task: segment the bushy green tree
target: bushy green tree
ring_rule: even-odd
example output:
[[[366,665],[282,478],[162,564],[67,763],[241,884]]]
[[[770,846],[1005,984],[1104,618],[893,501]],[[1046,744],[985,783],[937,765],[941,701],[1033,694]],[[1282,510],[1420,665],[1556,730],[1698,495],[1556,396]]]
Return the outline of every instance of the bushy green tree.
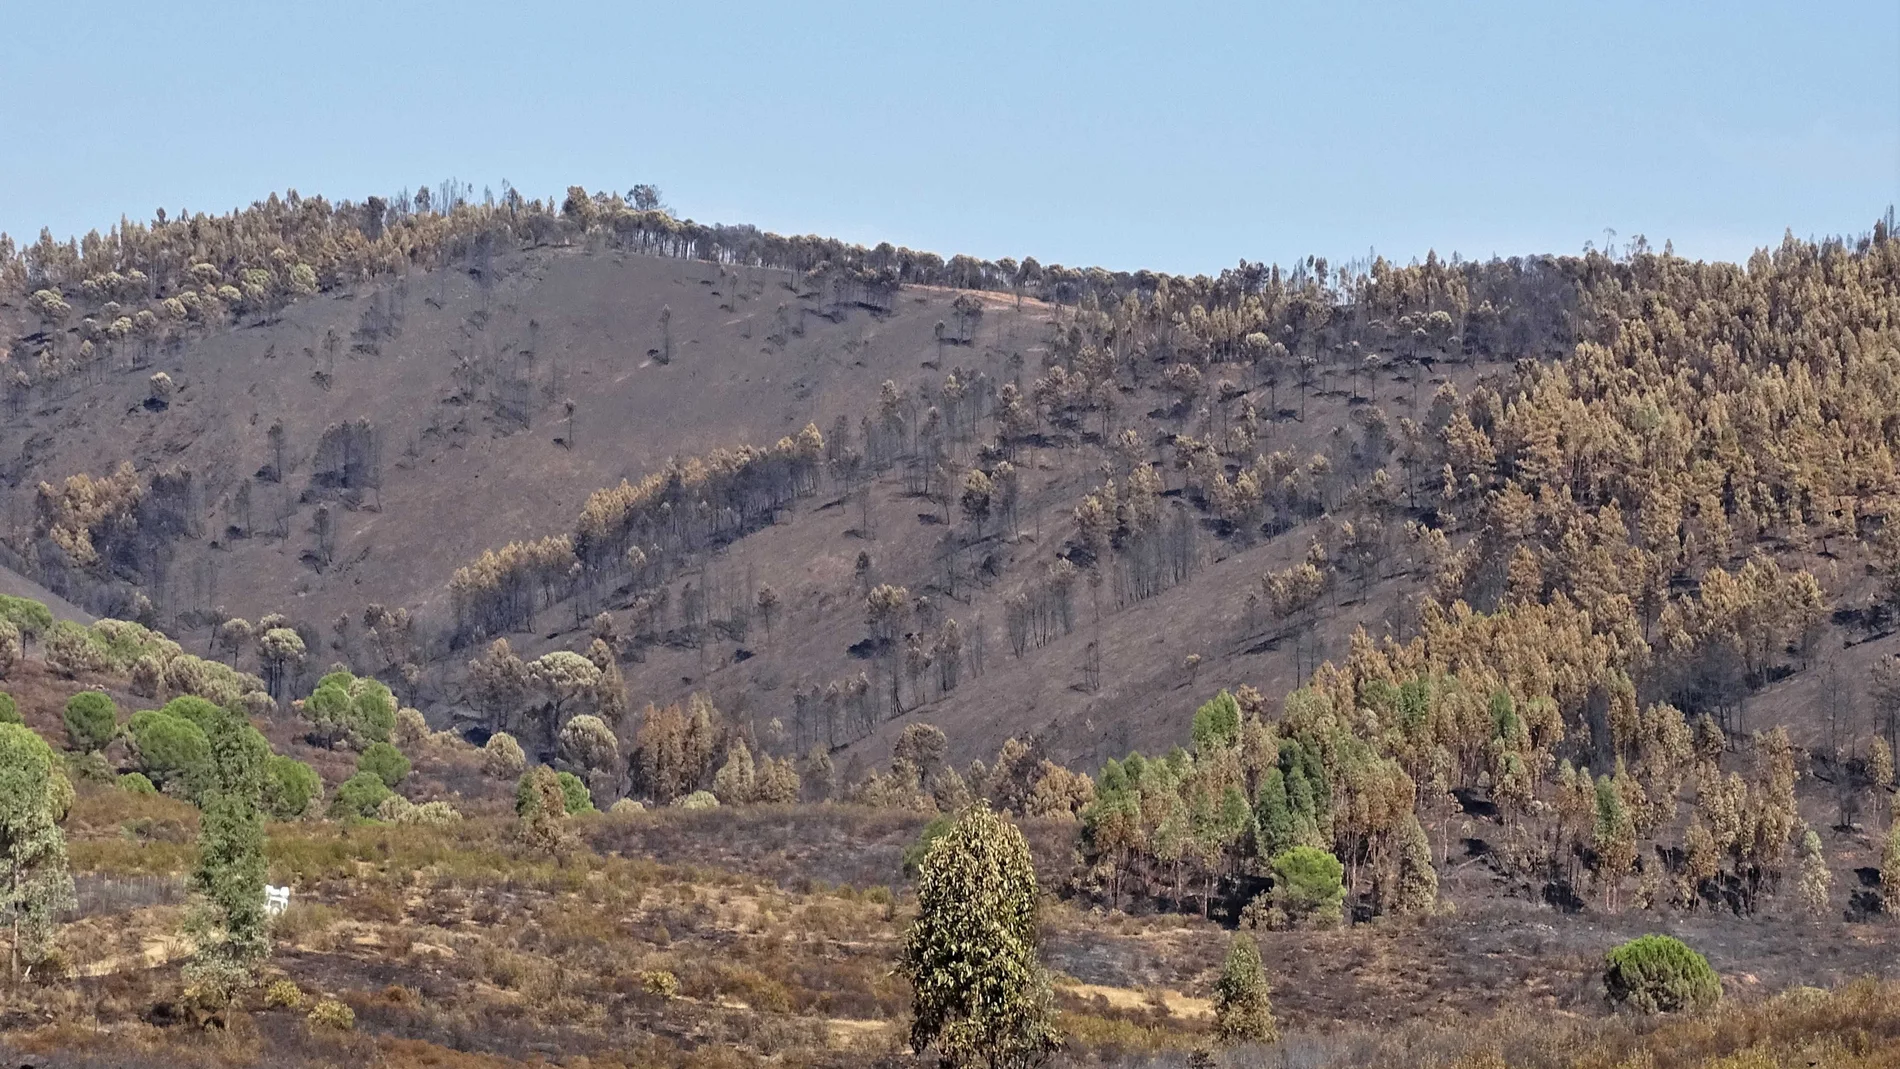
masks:
[[[1272,860],[1273,901],[1292,921],[1307,920],[1322,925],[1337,923],[1341,919],[1344,891],[1342,880],[1344,868],[1341,862],[1329,852],[1308,846],[1298,846],[1285,851]]]
[[[303,815],[321,790],[321,781],[316,771],[307,764],[283,755],[273,755],[269,760],[262,801],[267,814],[274,819],[284,821],[294,820]]]
[[[920,1052],[934,1045],[942,1062],[949,1065],[1024,1066],[1040,1064],[1056,1044],[1048,980],[1037,957],[1038,888],[1027,844],[1020,831],[1003,816],[979,805],[963,811],[949,831],[935,841],[923,858],[918,881],[918,917],[905,935],[898,968],[913,987],[912,1048]]]
[[[10,931],[10,973],[15,983],[50,951],[57,916],[75,902],[64,837],[57,824],[71,798],[71,787],[63,778],[50,748],[37,734],[18,724],[0,724],[0,865],[4,866],[0,888],[0,920]]]
[[[378,742],[387,742],[395,726],[396,703],[387,686],[374,678],[356,677],[345,671],[327,673],[303,704],[302,715],[312,726],[310,736],[313,742],[330,747],[345,745],[361,749]]]
[[[1238,932],[1233,937],[1223,970],[1215,989],[1214,1012],[1216,1037],[1227,1043],[1267,1043],[1279,1038],[1269,999],[1270,989],[1266,979],[1257,945],[1250,933]]]
[[[394,789],[408,776],[412,768],[411,761],[389,742],[377,742],[370,745],[364,750],[357,762],[357,773],[368,772],[374,774],[389,788]]]
[[[562,792],[564,809],[567,814],[572,814],[596,811],[586,784],[571,772],[556,772],[556,779]]]
[[[332,817],[374,819],[379,808],[393,793],[380,776],[371,771],[358,771],[336,789],[329,808]]]
[[[192,721],[157,710],[147,710],[135,714],[126,725],[132,748],[138,759],[141,771],[157,786],[195,797],[200,787],[199,780],[205,772],[210,753],[210,743],[203,730]]]
[[[1612,1003],[1646,1013],[1667,1012],[1711,1007],[1722,998],[1721,982],[1704,957],[1674,937],[1651,934],[1626,942],[1608,952],[1604,977],[1607,994]]]
[[[1237,700],[1224,688],[1196,711],[1193,721],[1192,736],[1196,752],[1205,754],[1232,744],[1239,732],[1241,717]]]
[[[110,743],[117,731],[117,709],[109,696],[100,691],[86,690],[72,696],[65,706],[63,717],[71,748],[77,751],[88,753],[100,750]]]

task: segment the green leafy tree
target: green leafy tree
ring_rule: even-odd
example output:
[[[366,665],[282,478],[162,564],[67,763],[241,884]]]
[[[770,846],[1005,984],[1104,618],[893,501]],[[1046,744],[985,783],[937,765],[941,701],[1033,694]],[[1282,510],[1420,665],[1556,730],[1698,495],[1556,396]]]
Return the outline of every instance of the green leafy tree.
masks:
[[[1304,919],[1321,926],[1336,924],[1341,919],[1344,894],[1343,882],[1344,866],[1335,855],[1312,846],[1296,846],[1276,856],[1272,862],[1274,904],[1295,921]]]
[[[1192,736],[1197,753],[1205,754],[1231,745],[1238,735],[1241,719],[1238,703],[1228,691],[1223,690],[1197,710],[1193,719]]]
[[[71,748],[84,753],[91,753],[102,749],[111,742],[117,731],[117,709],[109,696],[99,691],[87,690],[74,695],[68,701],[64,710],[63,717]]]
[[[141,771],[159,788],[196,797],[210,757],[210,743],[204,731],[192,721],[158,710],[148,710],[134,714],[126,725],[132,748],[138,759]]]
[[[579,813],[596,811],[589,792],[584,782],[572,773],[563,771],[556,773],[556,780],[561,790],[564,812],[569,815]]]
[[[374,819],[382,803],[394,794],[380,776],[371,771],[358,771],[336,789],[329,808],[332,817]]]
[[[1610,1002],[1645,1013],[1670,1012],[1711,1007],[1721,999],[1721,982],[1704,957],[1674,937],[1652,934],[1633,939],[1611,950],[1607,956],[1604,980]]]
[[[1214,1005],[1215,1035],[1225,1043],[1269,1043],[1278,1039],[1278,1030],[1272,1014],[1269,996],[1270,992],[1257,945],[1250,933],[1240,932],[1233,937],[1222,973],[1216,984]]]
[[[294,820],[303,815],[321,790],[321,781],[316,771],[307,764],[283,755],[273,755],[268,763],[262,799],[265,810],[271,818],[282,821]]]
[[[190,883],[199,900],[191,925],[198,953],[185,972],[195,1002],[208,1010],[221,1011],[235,992],[251,984],[256,967],[269,955],[269,940],[264,906],[265,864],[262,802],[271,753],[267,741],[242,715],[220,709],[207,734],[210,749],[209,772],[201,802],[200,857]]]
[[[393,744],[386,742],[376,742],[367,747],[360,756],[357,763],[357,773],[367,772],[377,776],[388,788],[395,789],[412,771],[412,763]]]
[[[4,865],[4,885],[0,887],[0,916],[11,932],[10,974],[16,985],[51,950],[57,915],[74,904],[73,884],[68,866],[65,839],[57,824],[73,796],[49,746],[35,733],[21,725],[0,723],[0,865]]]
[[[913,987],[912,1048],[921,1051],[934,1045],[942,1062],[951,1066],[984,1065],[992,1068],[1039,1065],[1056,1046],[1050,985],[1037,957],[1038,890],[1028,847],[1020,831],[1004,817],[979,805],[960,814],[952,828],[933,843],[922,860],[918,882],[918,917],[905,935],[898,968]]]
[[[23,720],[18,710],[17,703],[11,694],[0,692],[0,724],[22,724]]]

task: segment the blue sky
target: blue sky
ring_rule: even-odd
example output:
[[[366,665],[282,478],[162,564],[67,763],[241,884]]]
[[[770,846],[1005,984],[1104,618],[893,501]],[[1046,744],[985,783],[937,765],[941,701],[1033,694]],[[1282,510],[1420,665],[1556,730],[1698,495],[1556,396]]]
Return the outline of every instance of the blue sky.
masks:
[[[696,218],[993,257],[1211,273],[1242,259],[1288,262],[1311,252],[1342,261],[1375,249],[1391,258],[1578,250],[1610,229],[1703,257],[1740,258],[1791,228],[1800,236],[1863,232],[1900,194],[1900,3],[1252,4],[628,4],[74,3],[14,11],[0,49],[0,231],[67,235],[163,207],[222,212],[283,188],[353,199],[457,176],[480,189],[508,179],[529,195],[656,182],[679,212]]]

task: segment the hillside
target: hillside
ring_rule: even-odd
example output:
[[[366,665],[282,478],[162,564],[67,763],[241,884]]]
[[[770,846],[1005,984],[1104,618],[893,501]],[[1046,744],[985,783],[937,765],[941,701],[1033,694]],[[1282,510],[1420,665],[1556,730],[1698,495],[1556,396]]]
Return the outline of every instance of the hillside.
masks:
[[[1694,263],[1634,241],[1628,255],[1233,268],[1214,278],[1066,269],[704,226],[574,188],[565,202],[355,204],[276,196],[233,216],[158,221],[0,256],[9,394],[0,440],[8,513],[0,567],[0,717],[7,846],[24,881],[0,1052],[113,1064],[738,1065],[916,1064],[912,938],[969,896],[940,893],[964,863],[995,867],[950,943],[1006,914],[1024,974],[1052,984],[1030,1016],[1060,1024],[1062,1065],[1201,1065],[1277,1055],[1317,1065],[1701,1065],[1718,1058],[1862,1064],[1900,1031],[1890,1009],[1900,860],[1892,750],[1900,732],[1900,249],[1885,220],[1863,239],[1784,243],[1742,265]],[[1639,1020],[1604,969],[1609,949],[1649,930],[1676,934],[1708,957],[1700,1016]],[[1251,1049],[1226,1027],[1240,949],[1258,950],[1282,1039]],[[297,896],[276,922],[256,913],[264,880]]]

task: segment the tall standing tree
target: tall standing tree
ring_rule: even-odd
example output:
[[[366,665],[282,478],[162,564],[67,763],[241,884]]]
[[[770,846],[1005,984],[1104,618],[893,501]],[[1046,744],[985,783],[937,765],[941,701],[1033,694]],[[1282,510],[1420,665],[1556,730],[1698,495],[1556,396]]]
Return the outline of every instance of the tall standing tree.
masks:
[[[268,742],[245,718],[229,710],[216,707],[205,732],[210,745],[206,788],[201,797],[200,859],[190,882],[200,901],[191,921],[198,954],[185,971],[194,1002],[206,1010],[221,1011],[235,993],[251,984],[256,967],[269,955],[265,894],[264,824],[261,805],[270,755]]]
[[[57,825],[72,797],[72,789],[61,772],[50,747],[35,733],[20,724],[0,722],[0,865],[4,865],[4,885],[0,885],[0,917],[11,932],[10,975],[16,985],[51,949],[56,917],[74,904],[74,889],[68,865],[65,838]]]
[[[993,1069],[1041,1065],[1056,1046],[1050,985],[1037,956],[1038,889],[1026,840],[1006,817],[979,805],[960,814],[952,828],[932,844],[922,861],[918,882],[918,917],[905,935],[898,970],[913,984],[912,1048],[920,1052],[935,1045],[941,1062],[949,1066],[983,1065]]]
[[[1224,1043],[1269,1043],[1278,1039],[1278,1031],[1272,1013],[1269,997],[1270,991],[1264,972],[1257,944],[1249,933],[1243,931],[1234,934],[1221,976],[1216,984],[1214,1004],[1215,1034]]]

